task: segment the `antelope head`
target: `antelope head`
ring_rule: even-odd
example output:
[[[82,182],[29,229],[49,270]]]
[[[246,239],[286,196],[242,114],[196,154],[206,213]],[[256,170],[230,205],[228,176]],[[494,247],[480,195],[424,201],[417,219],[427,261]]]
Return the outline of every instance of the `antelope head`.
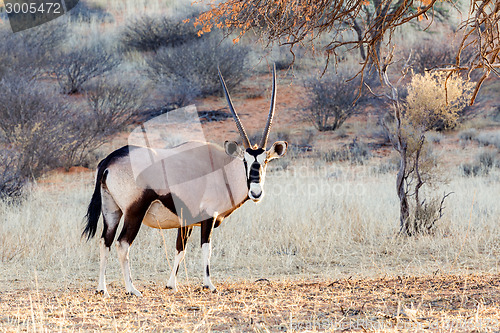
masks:
[[[278,141],[273,144],[270,149],[266,149],[275,109],[276,93],[276,74],[274,65],[273,70],[273,84],[271,104],[266,125],[259,145],[252,145],[247,135],[238,115],[235,110],[233,105],[224,80],[219,69],[219,76],[225,96],[239,132],[242,139],[243,148],[234,141],[225,141],[225,150],[228,155],[241,159],[245,167],[248,191],[249,198],[256,202],[260,201],[264,195],[263,187],[264,185],[267,163],[272,160],[284,156],[287,150],[288,144],[286,141]]]

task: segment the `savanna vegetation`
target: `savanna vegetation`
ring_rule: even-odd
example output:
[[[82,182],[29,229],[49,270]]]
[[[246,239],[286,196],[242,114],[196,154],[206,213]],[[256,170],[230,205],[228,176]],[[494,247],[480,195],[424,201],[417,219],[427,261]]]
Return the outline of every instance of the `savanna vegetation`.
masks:
[[[169,330],[188,331],[333,331],[343,323],[358,331],[419,330],[498,331],[500,240],[500,95],[498,33],[498,1],[402,1],[375,0],[307,3],[299,0],[271,2],[207,1],[191,6],[188,2],[147,0],[143,2],[87,0],[58,20],[12,35],[4,18],[0,24],[0,243],[0,331],[110,331]],[[110,300],[94,294],[98,276],[99,240],[85,242],[81,237],[83,218],[93,190],[95,166],[105,155],[127,143],[128,133],[144,121],[194,103],[199,113],[205,138],[218,144],[240,138],[222,95],[216,69],[219,65],[250,138],[257,142],[266,120],[271,92],[270,67],[275,62],[278,70],[277,109],[270,140],[286,140],[290,143],[287,155],[269,166],[263,203],[247,203],[213,232],[212,278],[220,293],[213,295],[199,288],[201,277],[199,230],[195,230],[179,274],[179,293],[164,290],[173,257],[176,232],[142,227],[132,249],[131,264],[137,287],[144,293],[142,301],[125,296],[119,264],[114,250],[108,265]],[[178,143],[178,133],[170,133],[162,140]]]

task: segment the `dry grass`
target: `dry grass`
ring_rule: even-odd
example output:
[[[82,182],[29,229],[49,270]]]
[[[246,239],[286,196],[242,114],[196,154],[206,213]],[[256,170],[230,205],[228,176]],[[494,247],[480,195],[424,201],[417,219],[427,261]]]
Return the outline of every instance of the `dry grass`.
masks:
[[[56,174],[40,182],[21,206],[0,202],[0,331],[50,331],[99,330],[103,331],[202,330],[264,331],[318,329],[342,323],[373,325],[367,330],[395,329],[395,324],[416,323],[435,325],[441,320],[461,323],[465,320],[483,321],[497,314],[498,296],[498,278],[500,251],[500,207],[497,203],[500,184],[497,170],[484,177],[463,178],[451,173],[451,182],[440,190],[455,191],[446,204],[446,214],[434,235],[408,239],[397,236],[397,198],[394,193],[394,174],[372,174],[372,166],[333,166],[320,161],[298,159],[288,165],[287,173],[269,172],[266,184],[267,196],[260,205],[247,203],[214,231],[212,279],[221,291],[216,295],[200,290],[201,272],[198,227],[189,243],[186,261],[179,273],[180,293],[173,295],[163,289],[170,271],[168,258],[172,262],[176,232],[142,228],[131,252],[132,273],[138,287],[144,294],[143,299],[127,298],[114,248],[107,272],[111,298],[106,300],[94,295],[98,271],[98,239],[86,243],[80,239],[83,217],[93,186],[93,175],[89,172],[68,175]],[[251,282],[263,278],[271,282]]]
[[[289,166],[286,172],[269,172],[266,183],[266,197],[260,205],[248,202],[214,231],[213,269],[215,280],[229,276],[255,278],[296,275],[339,277],[345,275],[374,276],[386,274],[428,274],[437,270],[448,273],[472,269],[485,272],[498,272],[500,248],[500,227],[498,223],[500,207],[497,203],[500,186],[498,170],[493,170],[488,176],[467,178],[454,176],[449,183],[436,191],[455,191],[446,203],[445,216],[440,222],[435,235],[408,239],[397,236],[398,226],[397,198],[394,192],[394,174],[372,174],[372,166],[335,166],[319,161],[299,160]],[[98,238],[86,243],[80,239],[83,219],[93,186],[93,176],[90,172],[49,178],[30,193],[27,201],[20,206],[0,203],[0,257],[5,273],[1,275],[0,280],[10,279],[31,280],[33,272],[37,272],[40,282],[51,281],[58,285],[71,283],[75,279],[93,279],[97,276]],[[131,251],[132,268],[138,277],[165,279],[169,269],[165,254],[171,259],[173,255],[176,231],[160,231],[143,226]],[[188,276],[199,277],[199,231],[197,227],[188,245],[186,269]],[[117,263],[112,258],[109,275],[111,279],[121,279]],[[472,216],[469,220],[474,194],[475,198]]]
[[[346,330],[351,331],[417,331],[428,329],[439,331],[468,332],[472,331],[491,332],[499,329],[500,285],[497,275],[446,275],[433,277],[415,277],[399,276],[395,278],[323,280],[307,279],[224,282],[219,285],[219,291],[216,295],[193,285],[183,286],[176,295],[164,289],[162,284],[142,283],[138,285],[145,290],[143,299],[120,294],[107,299],[93,293],[92,288],[58,288],[51,290],[25,289],[0,293],[0,329],[7,331],[110,331],[125,332],[148,331],[201,331],[254,332],[285,331],[289,332]],[[113,287],[111,291],[115,295],[118,291]]]

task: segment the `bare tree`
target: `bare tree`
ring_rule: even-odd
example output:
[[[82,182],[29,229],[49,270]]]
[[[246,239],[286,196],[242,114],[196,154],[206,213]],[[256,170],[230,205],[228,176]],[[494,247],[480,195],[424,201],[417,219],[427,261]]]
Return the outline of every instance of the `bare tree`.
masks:
[[[394,124],[382,123],[389,136],[393,147],[399,155],[400,164],[396,180],[396,189],[400,204],[400,234],[409,235],[431,232],[437,222],[442,216],[444,201],[449,194],[445,194],[440,198],[427,199],[421,197],[421,189],[435,180],[433,169],[437,163],[430,152],[430,148],[427,143],[425,133],[434,128],[438,123],[450,127],[457,121],[460,110],[464,108],[472,93],[472,85],[456,75],[450,78],[444,73],[430,73],[414,75],[408,87],[408,95],[403,102],[398,90],[401,86],[410,69],[410,56],[403,67],[398,81],[394,84],[390,81],[387,71],[393,55],[385,60],[381,73],[386,87],[390,90],[390,94],[378,95],[389,101],[393,111]],[[447,88],[449,90],[447,99],[446,92]]]

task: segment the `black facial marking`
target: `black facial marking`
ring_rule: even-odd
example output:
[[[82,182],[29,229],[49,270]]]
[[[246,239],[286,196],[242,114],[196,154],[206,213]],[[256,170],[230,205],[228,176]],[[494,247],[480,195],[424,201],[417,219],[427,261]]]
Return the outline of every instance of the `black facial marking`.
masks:
[[[244,160],[245,169],[248,176],[247,181],[247,187],[249,190],[250,186],[250,183],[260,183],[260,170],[261,166],[257,161],[257,157],[262,154],[265,153],[265,149],[261,148],[254,149],[250,148],[247,148],[246,151],[248,154],[254,157],[254,161],[248,161]],[[248,169],[249,163],[251,163],[249,172],[248,173]]]
[[[262,148],[255,149],[255,150],[251,148],[247,148],[246,151],[249,154],[255,157],[256,157],[261,154],[265,152],[266,151]]]
[[[248,164],[246,160],[243,160],[245,169],[245,175],[249,174],[248,173]],[[250,189],[250,181],[248,177],[247,178],[247,189]]]
[[[251,183],[260,183],[260,165],[258,162],[254,162],[253,164],[252,162],[251,168],[249,173],[249,177],[248,181]]]

